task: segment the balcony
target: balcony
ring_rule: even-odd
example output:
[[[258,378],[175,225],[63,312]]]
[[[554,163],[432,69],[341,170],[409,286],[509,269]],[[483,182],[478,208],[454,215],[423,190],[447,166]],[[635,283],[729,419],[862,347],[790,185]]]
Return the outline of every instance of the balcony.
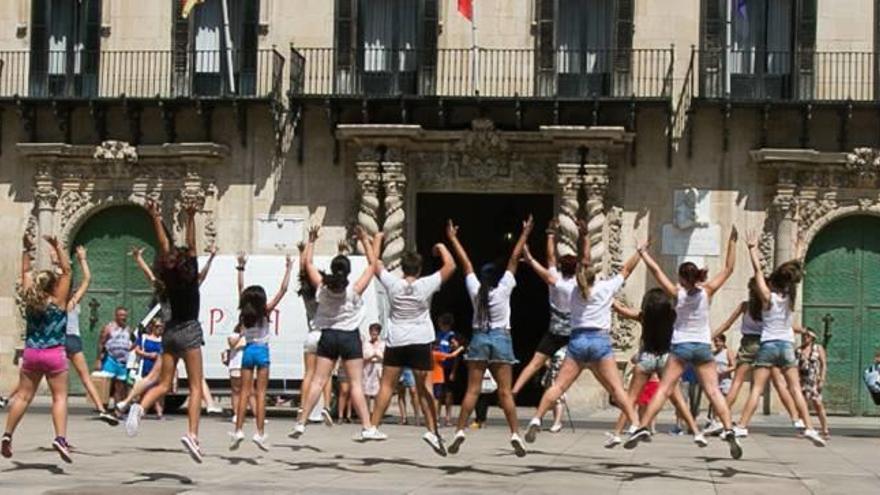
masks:
[[[833,102],[837,101],[872,102],[880,100],[880,91],[878,75],[878,54],[871,52],[813,52],[729,50],[694,50],[698,70],[697,97],[709,100],[760,101],[779,102]]]
[[[670,99],[672,91],[673,49],[600,50],[576,51],[555,50],[538,60],[536,49],[438,49],[434,50],[382,49],[341,50],[333,48],[301,48],[291,47],[290,93],[292,97],[390,97],[409,96],[570,99]]]
[[[264,50],[194,51],[179,53],[170,50],[68,51],[35,53],[30,51],[0,51],[0,98],[69,99],[126,98],[190,98],[194,97],[215,98],[275,98],[280,97],[285,58],[273,48]]]

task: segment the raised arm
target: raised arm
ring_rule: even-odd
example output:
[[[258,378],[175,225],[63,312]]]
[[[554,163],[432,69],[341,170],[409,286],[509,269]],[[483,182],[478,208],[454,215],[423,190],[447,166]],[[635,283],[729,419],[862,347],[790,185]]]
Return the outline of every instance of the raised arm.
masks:
[[[723,324],[712,332],[712,339],[727,332],[733,325],[742,315],[747,309],[747,302],[743,302],[736,307],[736,308]]]
[[[33,238],[26,232],[22,238],[22,249],[21,268],[20,281],[22,290],[30,289],[33,285],[32,262],[30,254],[34,247]]]
[[[151,218],[156,236],[160,256],[166,255],[170,252],[171,246],[170,240],[168,239],[167,232],[162,221],[158,205],[153,201],[148,201],[145,206]]]
[[[757,293],[762,302],[765,307],[770,303],[771,296],[771,292],[763,274],[761,254],[758,250],[758,236],[756,232],[750,231],[747,237],[747,245],[754,273],[754,278],[756,282]]]
[[[639,311],[628,306],[617,300],[614,300],[612,303],[613,310],[621,317],[627,319],[638,321],[642,320],[641,319],[641,315]]]
[[[474,272],[473,266],[465,249],[458,238],[458,231],[459,227],[453,223],[451,219],[447,221],[446,234],[452,246],[452,250],[461,266],[464,275],[468,275]]]
[[[133,258],[135,262],[142,271],[150,284],[153,285],[156,280],[155,276],[149,266],[143,258],[144,247],[131,247],[130,254]]]
[[[187,246],[189,256],[193,257],[197,256],[196,237],[195,218],[197,211],[197,207],[194,202],[190,202],[185,208],[186,216],[185,232],[186,248]]]
[[[650,238],[641,245],[637,246],[636,252],[629,258],[625,261],[623,266],[621,270],[621,276],[626,280],[632,273],[635,268],[638,264],[641,259],[641,253],[647,250],[650,245]]]
[[[359,241],[362,245],[368,262],[368,265],[355,283],[354,289],[359,295],[363,293],[369,285],[375,272],[378,261],[378,257],[374,247],[375,244],[381,245],[383,234],[382,232],[377,233],[372,240],[364,229],[358,226],[356,232]]]
[[[288,290],[290,278],[292,270],[293,261],[290,255],[288,254],[285,259],[285,273],[278,291],[276,294],[267,306],[267,312],[273,312]]]
[[[546,266],[549,268],[557,266],[556,239],[556,233],[558,229],[558,221],[554,219],[550,221],[550,222],[546,231]]]
[[[736,226],[732,226],[728,241],[724,267],[716,276],[703,285],[709,296],[711,296],[721,288],[732,275],[734,271],[736,258],[736,245],[738,238],[738,232]]]
[[[210,244],[212,245],[205,250],[210,254],[205,264],[199,274],[198,280],[200,285],[204,281],[211,268],[212,264],[217,252],[216,244]]]
[[[76,249],[76,257],[81,270],[81,280],[79,285],[75,292],[68,302],[67,307],[68,311],[77,305],[83,298],[90,284],[91,276],[90,269],[87,260],[87,254],[86,249],[82,246],[78,246]]]
[[[452,255],[446,246],[442,243],[436,243],[432,250],[433,254],[441,259],[442,264],[439,270],[441,281],[445,283],[452,275],[456,269],[456,264]]]
[[[636,251],[645,263],[648,269],[652,274],[655,279],[660,286],[670,297],[677,297],[677,290],[676,285],[672,283],[657,263],[651,256],[647,249],[641,249]]]
[[[529,236],[534,226],[533,216],[530,214],[523,223],[520,235],[513,249],[506,268],[510,273],[515,274],[521,257]]]
[[[591,244],[587,222],[580,218],[577,222],[580,239],[580,264],[583,266],[590,266],[591,260]]]
[[[244,251],[240,251],[237,256],[236,272],[237,272],[236,280],[239,297],[243,293],[244,289],[244,275],[246,268],[247,256]]]
[[[308,241],[306,245],[304,253],[306,253],[301,262],[306,274],[306,277],[311,285],[316,288],[320,287],[322,280],[322,276],[314,264],[310,253],[314,250],[314,245],[318,238],[319,234],[319,227],[313,227],[310,229]]]
[[[558,280],[548,269],[543,266],[533,257],[527,244],[523,248],[523,253],[525,261],[542,280],[549,285],[552,286],[556,284]],[[547,265],[552,266],[554,265],[549,265],[549,259]]]
[[[69,255],[55,236],[43,236],[46,241],[54,251],[58,260],[61,273],[54,288],[53,296],[56,303],[62,307],[66,308],[70,292],[72,272]]]

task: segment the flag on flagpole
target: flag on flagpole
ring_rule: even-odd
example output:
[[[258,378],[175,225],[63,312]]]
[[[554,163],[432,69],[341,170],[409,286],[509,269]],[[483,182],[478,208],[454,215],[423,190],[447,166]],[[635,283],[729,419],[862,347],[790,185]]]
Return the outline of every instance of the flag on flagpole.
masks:
[[[206,0],[181,0],[181,18],[187,18],[195,6],[204,2]]]
[[[473,21],[473,0],[458,0],[458,12],[469,21]]]

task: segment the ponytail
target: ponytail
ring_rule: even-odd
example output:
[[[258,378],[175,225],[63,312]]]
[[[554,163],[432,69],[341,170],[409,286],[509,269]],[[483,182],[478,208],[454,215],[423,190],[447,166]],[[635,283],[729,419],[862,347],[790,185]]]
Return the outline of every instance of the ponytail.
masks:
[[[784,263],[775,269],[770,276],[769,281],[774,291],[782,294],[788,298],[788,302],[790,309],[794,310],[797,293],[797,285],[803,280],[803,267],[800,261],[793,260]]]
[[[57,277],[53,271],[49,270],[43,270],[35,274],[32,287],[20,291],[21,297],[25,305],[26,310],[33,312],[40,312],[44,311],[48,305],[51,293],[57,281]]]
[[[591,289],[595,281],[597,271],[586,265],[580,265],[577,271],[576,278],[579,291],[584,300],[589,298]]]
[[[478,291],[475,303],[475,312],[476,320],[482,328],[488,328],[491,318],[489,304],[489,292],[497,286],[501,276],[497,267],[494,263],[487,263],[481,267],[479,274],[480,287]]]
[[[323,285],[333,292],[341,292],[345,290],[348,285],[348,277],[351,271],[351,267],[349,259],[343,255],[337,255],[331,262],[330,269],[330,273],[321,272]]]

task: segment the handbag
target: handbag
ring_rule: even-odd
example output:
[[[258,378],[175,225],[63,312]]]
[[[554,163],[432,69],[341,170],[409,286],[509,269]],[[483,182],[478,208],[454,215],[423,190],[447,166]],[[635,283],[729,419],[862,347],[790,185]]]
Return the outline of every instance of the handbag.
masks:
[[[490,371],[487,369],[484,373],[481,384],[481,394],[489,394],[497,392],[497,383],[494,379]]]

